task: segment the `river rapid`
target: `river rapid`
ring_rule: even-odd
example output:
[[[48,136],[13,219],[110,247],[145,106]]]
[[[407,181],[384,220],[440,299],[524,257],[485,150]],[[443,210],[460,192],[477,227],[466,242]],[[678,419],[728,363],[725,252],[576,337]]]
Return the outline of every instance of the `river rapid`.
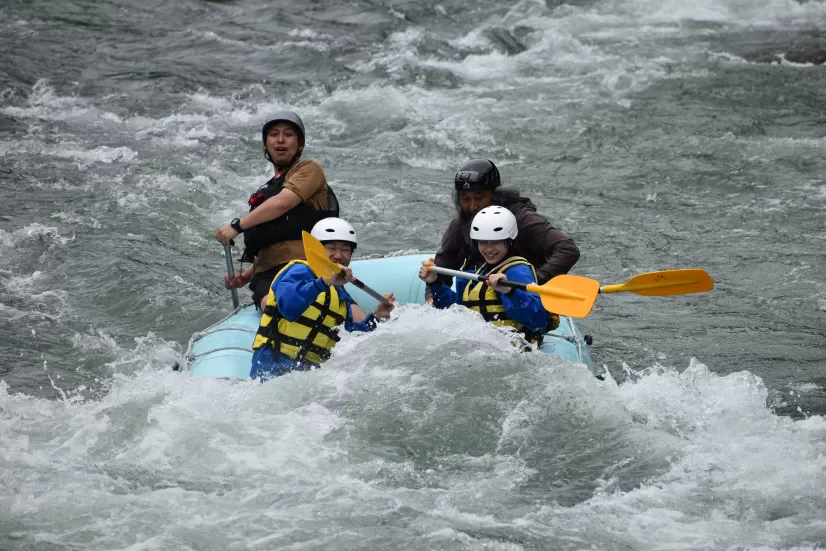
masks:
[[[826,66],[826,2],[781,0],[603,0],[495,2],[491,0],[314,2],[39,0],[0,5],[0,550],[107,549],[809,549],[826,547],[826,225]],[[467,159],[485,156],[583,252],[572,273],[615,284],[649,270],[704,267],[716,282],[713,292],[678,297],[602,296],[580,327],[595,338],[591,353],[606,379],[597,381],[583,367],[543,355],[514,353],[508,338],[462,309],[439,311],[410,304],[370,335],[346,335],[325,368],[264,384],[202,379],[171,371],[191,335],[231,311],[215,229],[245,211],[246,199],[272,172],[261,152],[260,127],[269,111],[294,108],[307,124],[306,157],[320,161],[359,237],[359,257],[434,251],[454,210],[451,198],[453,172]]]

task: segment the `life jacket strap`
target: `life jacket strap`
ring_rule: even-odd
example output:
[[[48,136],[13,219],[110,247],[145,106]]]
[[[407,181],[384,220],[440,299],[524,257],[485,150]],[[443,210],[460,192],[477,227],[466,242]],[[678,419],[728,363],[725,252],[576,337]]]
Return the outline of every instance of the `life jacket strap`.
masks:
[[[487,292],[489,288],[486,281],[480,281],[479,289],[478,300],[474,300],[462,301],[465,306],[478,310],[486,322],[499,321],[509,321],[513,319],[504,311],[499,312],[491,312],[487,307],[497,304],[502,304],[498,301],[491,301],[486,298]],[[559,318],[555,314],[551,314],[551,326],[541,331],[531,331],[527,329],[519,324],[518,332],[522,334],[527,341],[535,344],[538,346],[542,344],[545,331],[556,329],[559,325]],[[476,274],[481,275],[491,275],[497,273],[502,273],[512,266],[519,264],[526,264],[530,266],[527,260],[522,257],[512,257],[505,260],[485,273],[485,265],[481,266],[476,270]]]
[[[329,308],[329,298],[325,303],[321,303],[314,301],[310,306],[315,307],[320,313],[319,319],[315,320],[303,315],[293,322],[312,328],[317,328],[317,333],[320,332],[337,343],[340,339],[336,327],[328,327],[322,323],[325,316],[332,318],[335,322],[335,326],[344,323],[345,318]],[[267,305],[262,313],[272,317],[274,322],[276,317],[281,318],[280,313],[275,305]],[[268,327],[275,325],[272,321]],[[259,334],[262,334],[259,330]]]
[[[299,343],[293,345],[300,347],[296,359],[300,361],[307,361],[306,357],[308,353],[313,352],[325,360],[331,356],[329,351],[313,344],[316,337],[321,331],[321,327],[325,327],[323,323],[326,313],[332,313],[329,307],[331,300],[331,293],[327,291],[324,295],[324,303],[319,307],[315,301],[311,306],[315,306],[321,313],[316,320],[308,320],[310,329],[309,333],[304,341],[293,339]],[[289,337],[282,336],[282,340],[288,344],[294,344],[285,340]],[[320,351],[323,350],[323,355]]]
[[[325,218],[339,216],[339,203],[332,189],[328,184],[327,189],[327,200],[328,206],[326,210],[317,210],[305,203],[300,204],[278,218],[248,228],[243,234],[245,246],[244,257],[248,259],[254,259],[262,248],[280,242],[302,240],[302,230],[310,231],[317,222]],[[276,196],[283,188],[284,182],[289,170],[285,170],[278,176],[274,177],[249,197],[250,213],[272,197]]]
[[[337,326],[345,322],[345,317],[330,309],[329,305],[330,303],[330,294],[329,292],[325,294],[325,302],[321,303],[315,300],[310,306],[316,308],[321,314],[318,319],[322,319],[327,316],[333,318]],[[315,321],[311,320],[311,321],[314,325]]]
[[[314,353],[319,356],[322,360],[326,360],[330,358],[331,352],[325,348],[319,346],[307,341],[284,335],[279,335],[281,343],[294,346],[300,349],[296,359],[302,362],[306,362],[313,365],[318,365],[305,358],[308,353]]]

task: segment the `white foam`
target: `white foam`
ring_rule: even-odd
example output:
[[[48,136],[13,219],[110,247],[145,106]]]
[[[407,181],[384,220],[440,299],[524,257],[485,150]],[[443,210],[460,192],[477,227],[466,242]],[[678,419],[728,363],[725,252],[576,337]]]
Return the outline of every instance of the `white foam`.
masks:
[[[455,168],[455,161],[446,157],[440,158],[430,155],[425,156],[405,156],[401,161],[413,168],[425,168],[435,170],[450,170]]]
[[[741,57],[727,52],[709,52],[709,57],[714,60],[719,60],[733,64],[748,65],[753,63]]]
[[[305,28],[303,29],[293,29],[288,32],[288,35],[294,38],[322,38],[328,39],[332,38],[328,35],[323,35],[309,28]]]
[[[811,392],[819,390],[823,388],[818,385],[814,383],[795,383],[788,386],[794,391],[799,392]]]
[[[725,52],[709,52],[709,58],[716,59],[733,64],[752,65],[764,65],[766,61],[756,62],[751,62],[739,56]],[[775,60],[768,64],[789,67],[808,68],[819,66],[811,62],[807,62],[801,63],[788,60],[785,53],[775,54]]]
[[[652,0],[629,0],[619,4],[629,16],[640,18],[644,22],[667,24],[673,24],[685,21],[708,22],[728,25],[733,27],[750,26],[758,27],[806,24],[823,18],[826,13],[826,4],[817,1],[809,2],[791,2],[784,0],[764,0],[757,2],[751,2],[739,0],[702,0],[690,3],[686,3],[675,0],[658,1]]]
[[[98,229],[102,227],[101,223],[96,219],[87,215],[80,215],[76,213],[64,212],[59,212],[50,215],[50,218],[55,218],[60,220],[65,223],[76,224],[93,228]]]
[[[235,107],[233,102],[231,99],[224,97],[217,97],[212,95],[205,91],[200,91],[195,93],[189,94],[192,104],[201,107],[207,108],[213,113],[229,111]]]
[[[236,40],[222,36],[212,31],[199,32],[199,34],[205,38],[236,48],[246,51],[255,51],[278,52],[282,54],[284,49],[289,47],[314,49],[319,52],[326,52],[330,51],[330,47],[329,42],[334,39],[328,35],[317,33],[309,29],[300,30],[294,29],[287,34],[291,37],[304,39],[302,40],[279,40],[275,43],[271,44]]]
[[[84,528],[102,543],[113,533],[136,533],[155,517],[200,518],[198,532],[223,543],[265,541],[277,548],[288,542],[292,524],[301,523],[322,539],[326,529],[343,534],[354,509],[370,518],[412,514],[423,527],[422,539],[435,545],[452,538],[454,531],[483,534],[491,530],[517,538],[526,531],[546,541],[625,542],[636,548],[669,545],[696,548],[737,546],[782,537],[801,543],[794,531],[817,530],[816,504],[823,504],[826,422],[816,415],[799,422],[773,415],[766,407],[766,390],[760,379],[746,372],[719,377],[695,360],[683,373],[664,366],[640,372],[623,385],[597,381],[583,368],[540,354],[517,354],[506,335],[461,307],[438,311],[423,306],[406,306],[371,334],[346,334],[323,369],[283,377],[265,384],[196,378],[147,365],[169,363],[179,353],[154,335],[136,340],[136,348],[118,347],[105,334],[76,336],[76,346],[115,353],[110,390],[98,400],[85,400],[66,391],[67,401],[56,402],[11,394],[0,381],[0,447],[9,493],[0,496],[13,521],[36,512],[61,542],[83,545],[82,535],[58,521],[65,506],[92,513],[115,502],[137,503],[142,515],[122,515]],[[577,466],[567,476],[604,454],[614,454],[593,494],[578,504],[564,506],[529,497],[530,488],[542,483],[543,459]],[[621,489],[636,464],[650,460],[654,464],[634,488]],[[555,448],[591,432],[589,448]],[[416,543],[417,531],[403,537]]]
[[[127,147],[118,147],[100,146],[90,150],[82,150],[62,148],[56,148],[50,151],[51,155],[76,161],[76,165],[79,169],[83,170],[96,163],[110,164],[114,162],[128,162],[133,160],[138,156],[137,152]]]
[[[654,368],[641,374],[638,380],[618,387],[617,391],[625,407],[650,430],[676,435],[676,455],[662,475],[651,477],[636,490],[601,493],[573,508],[551,507],[535,518],[555,524],[591,528],[591,537],[623,533],[640,548],[664,544],[696,548],[710,546],[741,546],[795,535],[798,530],[817,529],[818,522],[809,505],[823,502],[820,492],[826,460],[823,438],[826,433],[826,423],[821,416],[798,422],[775,416],[766,408],[766,390],[760,379],[745,371],[722,377],[712,373],[698,361],[693,361],[683,374],[667,368]],[[796,522],[770,524],[777,513],[788,520],[800,514]]]
[[[794,62],[787,59],[785,53],[781,53],[783,54],[778,54],[779,64],[785,66],[790,67],[807,68],[816,67],[815,63],[808,62],[804,63]]]
[[[383,141],[396,137],[406,140],[421,141],[428,149],[432,162],[451,167],[456,163],[456,151],[464,152],[468,150],[481,151],[488,150],[495,142],[493,130],[480,119],[467,115],[467,110],[474,104],[481,110],[490,108],[495,102],[486,98],[473,99],[464,94],[448,95],[441,91],[429,91],[416,87],[404,87],[372,85],[364,89],[356,90],[338,89],[316,109],[322,113],[330,113],[337,121],[336,127],[344,126],[351,134],[371,136],[375,135]],[[418,154],[402,154],[398,156],[402,162],[413,165]],[[360,108],[364,105],[371,105],[369,112]]]
[[[147,209],[149,205],[149,197],[145,194],[139,194],[128,192],[120,195],[116,200],[118,207],[127,211],[142,211]]]
[[[113,123],[119,123],[123,120],[114,113],[103,111],[89,105],[89,100],[75,96],[62,96],[56,95],[53,87],[49,85],[47,79],[40,79],[34,85],[25,107],[8,106],[0,107],[0,112],[14,117],[52,121],[73,121],[97,124],[101,120],[106,120]]]
[[[28,241],[38,240],[49,242],[49,247],[60,246],[64,246],[75,239],[75,236],[68,237],[62,236],[57,228],[44,225],[38,222],[35,222],[19,229],[10,232],[0,229],[0,245],[8,247],[15,247]]]
[[[83,352],[105,352],[113,354],[122,350],[113,337],[102,330],[98,330],[95,334],[88,333],[84,334],[76,333],[71,337],[72,345]]]

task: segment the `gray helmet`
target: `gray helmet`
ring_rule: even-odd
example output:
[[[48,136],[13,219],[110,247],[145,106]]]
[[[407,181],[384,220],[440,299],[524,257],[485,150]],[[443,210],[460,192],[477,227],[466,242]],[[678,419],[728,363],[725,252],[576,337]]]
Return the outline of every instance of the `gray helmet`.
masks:
[[[299,138],[299,143],[303,145],[305,142],[305,132],[303,120],[295,112],[288,110],[280,110],[272,113],[267,117],[262,129],[262,139],[266,144],[266,136],[268,131],[271,126],[278,122],[288,122],[297,127]]]

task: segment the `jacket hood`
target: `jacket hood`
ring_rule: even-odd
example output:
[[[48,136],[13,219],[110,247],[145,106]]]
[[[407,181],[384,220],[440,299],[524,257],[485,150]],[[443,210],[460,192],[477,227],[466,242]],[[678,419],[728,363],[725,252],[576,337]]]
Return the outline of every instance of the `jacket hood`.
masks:
[[[494,203],[506,207],[515,214],[524,209],[530,210],[535,212],[537,208],[529,198],[522,197],[518,189],[511,187],[502,187],[494,191]]]
[[[537,208],[535,204],[529,199],[521,196],[519,190],[513,187],[500,187],[494,191],[494,200],[493,204],[502,206],[508,208],[519,220],[521,215],[527,212],[536,212]],[[460,210],[455,220],[459,225],[466,242],[470,244],[470,225],[473,217],[463,217]]]

